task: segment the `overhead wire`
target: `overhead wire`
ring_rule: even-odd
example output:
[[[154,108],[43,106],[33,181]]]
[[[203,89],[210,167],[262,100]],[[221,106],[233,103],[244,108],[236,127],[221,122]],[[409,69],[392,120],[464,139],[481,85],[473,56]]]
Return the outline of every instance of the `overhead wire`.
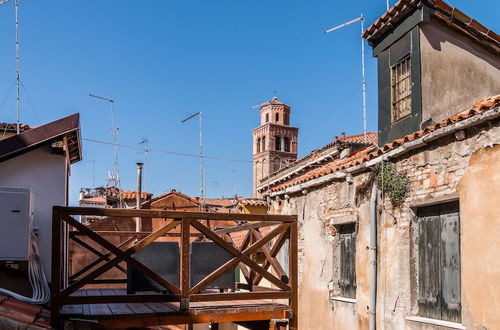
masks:
[[[185,153],[170,151],[159,149],[147,149],[131,145],[120,144],[116,144],[112,142],[103,141],[99,140],[86,138],[81,138],[85,141],[114,146],[118,147],[131,149],[144,151],[149,152],[154,152],[187,157],[199,158],[202,157],[198,154],[193,154]],[[207,159],[236,162],[247,163],[252,163],[252,160],[245,160],[230,158],[203,155],[203,159]]]

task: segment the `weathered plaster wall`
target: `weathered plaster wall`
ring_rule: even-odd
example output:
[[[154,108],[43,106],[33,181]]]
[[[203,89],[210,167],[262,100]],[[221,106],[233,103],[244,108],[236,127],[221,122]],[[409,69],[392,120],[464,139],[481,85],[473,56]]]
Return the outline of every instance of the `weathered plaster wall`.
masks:
[[[422,102],[422,123],[430,118],[436,122],[459,112],[483,98],[498,94],[500,90],[500,55],[488,50],[482,46],[449,27],[434,17],[429,23],[421,23],[420,28]]]
[[[482,149],[473,154],[462,179],[459,184],[462,231],[461,241],[462,263],[462,288],[463,324],[469,329],[500,329],[500,263],[498,259],[500,247],[500,144],[492,148]]]
[[[398,170],[406,173],[410,181],[410,192],[403,206],[393,207],[388,198],[379,191],[378,227],[377,328],[382,329],[444,329],[443,327],[407,320],[412,316],[418,316],[417,299],[418,253],[415,242],[418,238],[415,213],[416,207],[456,199],[460,199],[462,238],[462,257],[463,323],[469,330],[481,324],[489,329],[500,328],[497,297],[500,293],[500,265],[495,257],[500,249],[498,226],[500,174],[499,147],[490,148],[500,143],[500,124],[499,119],[432,142],[422,148],[411,151],[400,158],[392,161]],[[371,179],[367,172],[353,176],[351,184],[345,181],[333,182],[291,195],[288,200],[282,195],[274,199],[271,206],[271,213],[286,214],[297,214],[299,218],[299,324],[301,329],[367,329],[369,317],[367,309],[369,300],[369,257],[367,248],[369,240],[369,203]],[[338,237],[334,225],[356,221],[358,233],[356,239],[356,262],[357,290],[355,303],[332,301],[330,297],[338,295],[339,261]]]
[[[52,209],[54,205],[62,206],[66,205],[66,162],[64,156],[52,154],[50,150],[50,146],[43,146],[19,156],[2,162],[0,162],[0,186],[9,187],[19,187],[30,188],[34,194],[34,209],[33,227],[39,229],[38,244],[42,264],[48,279],[50,282],[51,258],[51,253]]]

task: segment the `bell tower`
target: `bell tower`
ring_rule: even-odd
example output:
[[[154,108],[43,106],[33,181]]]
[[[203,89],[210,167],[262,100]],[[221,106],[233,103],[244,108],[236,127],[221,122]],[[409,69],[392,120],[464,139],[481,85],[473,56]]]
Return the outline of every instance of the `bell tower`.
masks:
[[[253,194],[257,197],[261,196],[257,192],[257,188],[265,184],[265,179],[273,173],[286,166],[288,163],[297,159],[298,143],[298,128],[290,126],[290,107],[275,97],[270,101],[262,104],[260,108],[260,126],[252,131],[253,139]]]

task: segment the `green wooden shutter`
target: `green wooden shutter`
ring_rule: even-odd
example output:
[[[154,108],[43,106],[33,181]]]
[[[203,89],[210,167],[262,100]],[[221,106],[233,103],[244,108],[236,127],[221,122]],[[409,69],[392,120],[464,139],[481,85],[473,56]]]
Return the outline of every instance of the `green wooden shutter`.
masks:
[[[356,234],[354,230],[354,224],[341,227],[340,240],[340,263],[341,261],[339,284],[343,297],[355,299],[356,295],[356,280],[355,257]]]
[[[441,256],[442,278],[442,298],[441,303],[442,315],[442,319],[455,322],[461,322],[461,304],[460,251],[460,221],[457,203],[447,203],[440,206],[441,230]]]
[[[441,224],[438,205],[419,209],[419,219],[418,217],[419,230],[419,296],[418,300],[419,312],[421,316],[432,318],[441,319],[441,305],[440,301],[441,285],[440,258]]]

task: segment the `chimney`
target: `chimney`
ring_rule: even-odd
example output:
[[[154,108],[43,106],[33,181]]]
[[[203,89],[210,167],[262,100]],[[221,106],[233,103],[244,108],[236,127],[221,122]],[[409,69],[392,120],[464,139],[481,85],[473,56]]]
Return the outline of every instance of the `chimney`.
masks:
[[[339,138],[338,140],[338,136],[335,136],[334,139],[335,144],[337,141],[338,143]]]
[[[341,138],[344,139],[345,137],[345,132],[342,132],[341,134]]]

